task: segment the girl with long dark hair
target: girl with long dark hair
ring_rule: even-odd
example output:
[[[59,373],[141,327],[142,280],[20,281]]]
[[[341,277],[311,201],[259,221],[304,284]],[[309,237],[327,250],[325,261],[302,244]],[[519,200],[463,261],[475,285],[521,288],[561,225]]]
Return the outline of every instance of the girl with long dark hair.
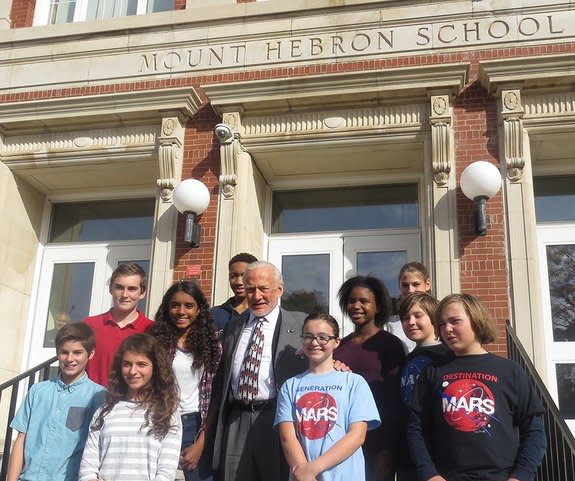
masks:
[[[180,411],[183,428],[180,465],[184,472],[186,481],[205,481],[211,479],[211,450],[206,448],[206,436],[205,430],[207,413],[211,397],[212,379],[218,365],[221,353],[221,348],[215,332],[206,297],[196,283],[189,281],[180,281],[169,287],[155,316],[155,322],[150,332],[167,348],[180,391]]]

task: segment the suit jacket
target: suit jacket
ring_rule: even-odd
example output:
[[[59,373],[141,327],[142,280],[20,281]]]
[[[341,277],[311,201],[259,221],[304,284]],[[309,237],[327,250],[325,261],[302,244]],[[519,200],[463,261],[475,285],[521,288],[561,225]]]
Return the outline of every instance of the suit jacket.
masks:
[[[276,389],[278,393],[282,384],[288,379],[306,370],[309,365],[304,355],[295,355],[301,344],[301,330],[306,314],[299,312],[293,312],[280,309],[280,311],[274,332],[272,348],[272,358]],[[217,375],[214,381],[214,391],[213,398],[215,402],[219,402],[219,410],[215,435],[213,465],[215,470],[219,468],[224,449],[223,442],[225,437],[231,387],[231,374],[233,361],[242,330],[249,318],[249,311],[246,311],[241,317],[231,320],[224,330],[222,342],[223,346],[223,352]]]

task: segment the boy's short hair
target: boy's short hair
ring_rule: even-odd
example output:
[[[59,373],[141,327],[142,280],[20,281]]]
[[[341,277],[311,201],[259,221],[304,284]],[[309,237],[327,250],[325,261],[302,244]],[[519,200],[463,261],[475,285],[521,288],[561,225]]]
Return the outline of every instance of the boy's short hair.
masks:
[[[231,269],[231,267],[234,263],[239,262],[243,262],[249,264],[250,264],[257,261],[258,259],[254,256],[248,253],[241,253],[234,255],[230,260],[228,264],[228,268]]]
[[[436,312],[439,302],[434,297],[427,293],[423,292],[414,292],[401,299],[398,311],[398,316],[402,322],[404,318],[414,305],[418,304],[429,317],[434,324]]]
[[[81,343],[88,353],[90,353],[95,349],[96,343],[94,332],[90,326],[82,322],[68,323],[59,330],[55,337],[55,343],[57,353],[63,343],[70,341],[76,341]]]
[[[495,324],[489,312],[482,302],[477,298],[469,294],[462,293],[458,294],[451,294],[442,299],[436,311],[436,320],[435,325],[436,333],[439,338],[439,329],[441,313],[446,306],[452,303],[460,303],[463,307],[470,320],[472,328],[478,341],[482,344],[487,344],[495,341],[497,333]]]
[[[110,287],[112,287],[117,277],[124,276],[133,276],[135,275],[140,276],[140,287],[143,293],[146,291],[147,283],[146,274],[143,268],[139,264],[135,263],[124,263],[119,265],[113,272],[110,279]]]

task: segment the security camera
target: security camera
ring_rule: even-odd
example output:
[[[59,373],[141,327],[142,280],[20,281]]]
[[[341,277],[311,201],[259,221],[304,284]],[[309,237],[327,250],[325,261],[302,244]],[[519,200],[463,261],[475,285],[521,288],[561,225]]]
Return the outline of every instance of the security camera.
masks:
[[[215,126],[215,133],[221,144],[225,144],[233,142],[234,134],[231,127],[224,123],[220,123]]]

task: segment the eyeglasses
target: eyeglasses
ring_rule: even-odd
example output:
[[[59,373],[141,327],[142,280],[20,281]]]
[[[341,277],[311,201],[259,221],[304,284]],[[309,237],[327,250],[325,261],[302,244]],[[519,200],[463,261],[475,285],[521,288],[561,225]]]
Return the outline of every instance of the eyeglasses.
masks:
[[[301,337],[304,343],[311,344],[314,340],[318,342],[318,344],[323,345],[327,344],[330,340],[334,340],[338,337],[334,335],[331,336],[327,334],[319,334],[315,336],[311,334],[305,334],[301,336]]]

